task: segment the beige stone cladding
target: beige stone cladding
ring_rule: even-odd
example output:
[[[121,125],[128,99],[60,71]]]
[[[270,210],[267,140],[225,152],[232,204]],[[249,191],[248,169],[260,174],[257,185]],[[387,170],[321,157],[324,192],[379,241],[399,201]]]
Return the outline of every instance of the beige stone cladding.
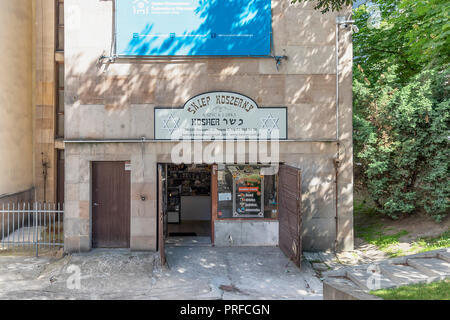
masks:
[[[29,194],[33,186],[33,134],[32,81],[33,77],[32,68],[32,56],[33,52],[32,41],[33,28],[32,19],[32,9],[29,1],[23,0],[16,1],[0,1],[0,20],[3,26],[0,30],[0,41],[1,45],[0,62],[1,67],[0,78],[0,202],[32,201],[34,196]]]
[[[65,140],[80,141],[147,138],[150,142],[144,143],[144,152],[141,143],[66,143],[66,251],[90,250],[90,167],[92,161],[111,160],[132,161],[131,191],[132,197],[131,249],[156,250],[156,163],[169,162],[172,143],[153,141],[153,115],[155,107],[180,107],[193,96],[210,91],[233,91],[250,97],[263,107],[288,107],[288,141],[280,143],[280,161],[299,167],[302,171],[303,244],[305,250],[334,249],[337,238],[339,250],[353,249],[352,92],[352,47],[350,30],[341,30],[340,55],[340,78],[339,149],[336,140],[336,122],[335,19],[337,15],[347,15],[352,11],[322,14],[314,9],[312,3],[292,4],[286,0],[272,1],[273,23],[273,54],[288,56],[277,69],[274,59],[251,58],[118,59],[113,63],[100,64],[99,57],[109,54],[113,37],[113,1],[65,0],[67,24],[65,50]],[[339,158],[337,193],[336,189],[335,158]],[[143,203],[137,197],[144,192],[149,199]],[[336,223],[336,202],[338,211],[337,228]]]

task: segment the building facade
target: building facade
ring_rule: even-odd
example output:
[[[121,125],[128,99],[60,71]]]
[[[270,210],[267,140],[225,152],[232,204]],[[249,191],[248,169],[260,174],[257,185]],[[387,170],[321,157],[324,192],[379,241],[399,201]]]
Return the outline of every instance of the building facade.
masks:
[[[1,1],[0,6],[0,17],[5,27],[0,32],[0,40],[2,51],[0,58],[3,68],[0,78],[0,175],[0,203],[57,202],[63,203],[64,199],[64,98],[64,52],[64,0],[18,0],[16,1]]]
[[[257,200],[261,216],[237,216],[240,191],[247,190],[249,197],[252,189],[242,189],[237,178],[260,168],[258,163],[250,164],[250,141],[243,142],[233,149],[245,150],[243,159],[236,156],[227,164],[199,161],[193,166],[195,154],[184,164],[174,164],[173,151],[179,143],[161,138],[163,129],[174,129],[160,115],[158,110],[177,110],[198,97],[213,99],[219,94],[235,96],[235,101],[251,100],[260,113],[267,108],[284,108],[286,117],[282,120],[285,136],[279,140],[279,163],[301,170],[301,191],[297,198],[301,199],[302,245],[304,250],[353,249],[352,89],[352,45],[350,28],[340,28],[337,40],[336,16],[350,17],[351,7],[342,12],[322,14],[314,10],[314,3],[293,4],[284,0],[271,1],[272,21],[272,55],[282,57],[278,60],[265,57],[164,57],[115,56],[117,17],[116,1],[65,0],[65,46],[64,50],[65,78],[64,118],[65,122],[65,250],[71,252],[87,251],[94,247],[129,247],[133,250],[158,250],[165,236],[183,234],[182,221],[203,221],[211,226],[207,233],[213,245],[278,245],[280,237],[279,220],[278,178],[260,178],[258,186],[264,185],[266,191],[258,190]],[[159,224],[161,214],[169,213],[168,224]],[[204,150],[212,141],[204,141],[199,143]],[[203,218],[188,215],[200,211]],[[179,116],[174,125],[185,119]],[[168,207],[175,200],[175,209]],[[336,63],[340,74],[337,79]],[[337,45],[339,50],[337,62],[336,55]],[[194,235],[200,232],[183,232]]]

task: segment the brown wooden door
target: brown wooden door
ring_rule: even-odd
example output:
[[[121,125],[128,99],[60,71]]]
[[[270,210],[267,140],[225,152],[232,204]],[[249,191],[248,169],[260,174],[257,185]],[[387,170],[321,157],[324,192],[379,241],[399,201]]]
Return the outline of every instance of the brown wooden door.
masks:
[[[164,265],[166,264],[165,247],[165,241],[167,230],[166,232],[167,226],[167,218],[165,202],[165,187],[164,189],[165,181],[165,168],[161,163],[158,166],[158,242],[161,264]]]
[[[92,246],[95,248],[130,248],[130,171],[125,171],[125,162],[93,162],[92,167]]]
[[[301,208],[301,173],[299,169],[285,165],[280,165],[279,174],[279,243],[280,248],[300,269],[301,261],[301,253],[302,249],[301,234],[302,225]]]

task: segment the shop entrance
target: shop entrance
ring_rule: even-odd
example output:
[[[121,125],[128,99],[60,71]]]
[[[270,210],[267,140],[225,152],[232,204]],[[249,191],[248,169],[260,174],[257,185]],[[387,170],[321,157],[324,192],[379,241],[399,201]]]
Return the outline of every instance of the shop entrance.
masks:
[[[185,239],[208,239],[208,244],[223,246],[235,245],[240,246],[277,245],[296,265],[300,267],[302,245],[301,240],[302,221],[301,216],[301,174],[300,169],[283,164],[275,167],[256,165],[204,165],[158,165],[159,184],[158,205],[159,214],[159,250],[163,264],[165,260],[164,245],[169,244],[189,244]],[[193,240],[191,244],[203,244],[197,240]]]
[[[163,201],[162,205],[165,218],[163,226],[165,238],[167,243],[176,245],[189,244],[211,244],[212,230],[211,222],[212,224],[211,214],[212,210],[211,173],[211,166],[200,164],[181,165],[171,164],[161,164],[160,168],[163,179],[161,188]]]

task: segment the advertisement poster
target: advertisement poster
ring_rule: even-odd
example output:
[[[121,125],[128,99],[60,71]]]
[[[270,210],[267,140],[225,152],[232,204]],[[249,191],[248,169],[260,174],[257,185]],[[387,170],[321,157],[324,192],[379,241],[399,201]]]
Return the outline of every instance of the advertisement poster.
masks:
[[[259,169],[250,167],[243,170],[236,170],[233,174],[235,182],[235,209],[232,217],[263,217],[263,192],[262,188],[263,182],[263,177],[260,173]]]
[[[240,56],[261,56],[270,55],[272,26],[271,0],[167,0],[163,1],[145,0],[116,0],[116,47],[118,56],[207,56],[211,55]]]

